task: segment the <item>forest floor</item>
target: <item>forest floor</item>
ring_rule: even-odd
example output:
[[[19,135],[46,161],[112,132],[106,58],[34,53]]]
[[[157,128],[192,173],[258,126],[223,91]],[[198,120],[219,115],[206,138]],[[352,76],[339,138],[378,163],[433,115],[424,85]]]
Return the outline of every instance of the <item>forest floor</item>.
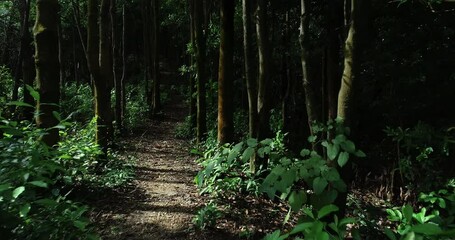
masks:
[[[262,239],[265,234],[271,232],[275,229],[289,229],[295,223],[296,217],[291,218],[285,225],[282,221],[287,213],[287,207],[278,201],[271,201],[263,198],[240,194],[225,199],[218,202],[218,208],[223,212],[223,216],[216,222],[216,227],[207,229],[203,231],[195,229],[192,220],[197,212],[210,199],[199,194],[194,179],[200,168],[195,161],[197,157],[190,154],[190,141],[176,138],[175,130],[178,125],[183,123],[187,110],[182,101],[173,101],[166,106],[162,114],[152,120],[147,120],[144,126],[134,131],[130,136],[123,139],[121,145],[125,146],[124,156],[133,156],[137,159],[135,166],[136,177],[128,186],[121,188],[99,194],[90,198],[95,200],[90,204],[96,206],[92,212],[92,218],[102,239],[161,240],[219,240],[242,239]],[[358,202],[357,210],[365,208],[362,203]]]
[[[212,229],[208,231],[195,231],[192,226],[192,219],[196,213],[203,205],[203,199],[199,194],[193,180],[199,169],[194,156],[189,155],[189,141],[175,138],[175,128],[185,120],[186,109],[182,103],[173,102],[166,106],[164,112],[155,119],[147,121],[144,127],[135,130],[131,136],[124,139],[122,144],[126,145],[126,150],[123,154],[135,156],[137,160],[135,165],[136,177],[134,181],[124,189],[120,189],[104,196],[95,203],[94,220],[103,239],[143,239],[160,240],[183,239],[232,239],[231,234],[218,229]]]

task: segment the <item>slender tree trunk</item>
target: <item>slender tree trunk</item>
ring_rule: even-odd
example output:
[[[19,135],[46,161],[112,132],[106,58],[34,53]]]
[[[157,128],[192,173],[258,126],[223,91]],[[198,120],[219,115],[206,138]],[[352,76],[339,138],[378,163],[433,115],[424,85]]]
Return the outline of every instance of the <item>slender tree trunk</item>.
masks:
[[[110,11],[111,27],[112,61],[112,75],[114,83],[115,91],[115,121],[116,125],[115,128],[120,132],[122,132],[122,116],[121,109],[122,103],[121,94],[121,79],[117,75],[117,62],[118,58],[117,39],[116,34],[117,30],[116,25],[116,0],[111,0]]]
[[[144,67],[143,72],[144,70],[145,92],[147,106],[151,106],[152,102],[152,99],[150,95],[149,88],[149,78],[150,80],[149,72],[151,65],[150,58],[151,60],[150,51],[150,35],[149,30],[150,26],[149,13],[149,5],[147,0],[142,0],[141,4],[142,8],[141,10],[142,18],[143,47]]]
[[[125,4],[123,5],[122,14],[122,28],[123,26],[122,33],[122,76],[120,82],[120,97],[121,101],[120,112],[119,125],[121,130],[124,130],[124,119],[126,108],[126,92],[125,88],[126,74],[126,63],[127,65],[126,57],[127,59],[126,52],[126,11]]]
[[[233,65],[234,29],[234,22],[235,2],[231,0],[222,0],[220,12],[221,22],[220,49],[218,79],[218,140],[219,144],[229,143],[233,141],[234,136],[233,115],[234,108],[233,103],[233,73],[234,69]]]
[[[29,26],[30,6],[31,0],[23,0],[20,2],[21,10],[21,36],[19,52],[18,57],[15,68],[14,77],[14,82],[12,96],[12,101],[17,101],[19,97],[18,94],[18,90],[20,86],[20,79],[22,75],[22,67],[24,59],[24,52],[28,46],[25,45],[29,44],[27,37],[29,30]],[[14,108],[11,109],[14,111]]]
[[[337,99],[338,91],[340,87],[340,82],[341,74],[339,64],[339,55],[341,47],[339,41],[340,36],[343,29],[343,1],[335,0],[329,2],[327,14],[328,19],[327,23],[328,41],[327,45],[326,64],[327,92],[328,114],[328,119],[335,119],[337,114]]]
[[[206,112],[206,71],[205,67],[206,51],[206,42],[205,37],[203,31],[203,0],[194,0],[194,22],[196,46],[196,55],[197,81],[197,142],[200,143],[203,139],[207,131]]]
[[[194,15],[194,0],[189,0],[189,5],[188,7],[189,11],[190,35],[190,39],[191,49],[193,50],[190,54],[190,68],[191,70],[189,74],[189,87],[190,107],[189,111],[190,121],[190,130],[196,129],[197,125],[197,110],[196,93],[197,95],[196,81],[193,70],[192,70],[195,65],[195,54],[196,42],[195,38]]]
[[[254,74],[252,70],[253,58],[253,52],[252,45],[253,41],[252,20],[252,0],[242,0],[243,24],[244,55],[245,63],[245,76],[247,89],[249,110],[249,137],[256,137],[257,125],[257,116],[258,112],[257,107],[257,81]]]
[[[36,47],[35,57],[37,81],[38,85],[38,90],[40,94],[40,99],[37,104],[37,110],[40,113],[37,118],[37,125],[41,128],[50,128],[58,124],[58,120],[54,117],[53,112],[58,110],[60,85],[59,87],[58,33],[58,22],[59,18],[58,14],[59,8],[58,0],[37,0],[36,7],[36,20],[34,30],[34,36]],[[59,138],[58,129],[50,129],[47,135],[43,136],[42,140],[49,146],[53,146],[58,142]]]
[[[58,28],[58,41],[59,55],[58,55],[60,67],[59,69],[60,71],[60,99],[63,99],[64,97],[65,75],[64,77],[64,75],[63,52],[62,43],[63,39],[61,25],[61,20],[59,17]]]
[[[154,114],[158,113],[161,109],[160,92],[160,79],[161,81],[159,65],[160,60],[159,58],[160,52],[159,54],[160,44],[160,16],[159,18],[160,0],[153,0],[152,4],[153,18],[153,88],[152,113]]]
[[[258,122],[257,139],[263,139],[269,136],[270,132],[269,119],[269,110],[268,93],[270,74],[270,53],[268,28],[267,17],[267,8],[268,0],[258,0],[257,11],[257,17],[258,17],[256,26],[257,32],[257,39],[259,62],[258,89],[258,97],[257,101],[258,115]]]
[[[303,86],[305,93],[305,102],[308,119],[308,123],[311,134],[314,134],[312,127],[312,123],[319,120],[319,116],[316,101],[314,86],[313,80],[311,78],[309,72],[308,62],[309,48],[309,19],[309,0],[301,0],[301,15],[300,34],[301,56],[301,61],[303,76]]]
[[[24,87],[27,85],[33,87],[34,85],[34,81],[36,72],[35,68],[33,52],[34,52],[33,43],[33,37],[32,37],[28,27],[28,21],[29,17],[26,18],[27,25],[24,38],[26,39],[23,54],[24,54],[22,66],[22,71],[23,77]],[[29,91],[24,88],[24,102],[33,105],[35,104],[34,100]],[[24,119],[32,120],[34,116],[34,111],[31,109],[24,109]],[[27,2],[27,8],[29,12],[31,1],[29,0]],[[25,13],[28,14],[30,13]]]

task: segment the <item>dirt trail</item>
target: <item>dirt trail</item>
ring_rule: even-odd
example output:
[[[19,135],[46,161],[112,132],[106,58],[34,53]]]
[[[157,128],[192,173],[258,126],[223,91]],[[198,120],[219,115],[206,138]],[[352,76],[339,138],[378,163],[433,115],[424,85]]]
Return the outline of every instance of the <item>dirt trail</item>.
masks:
[[[190,229],[193,216],[202,205],[202,201],[193,182],[198,169],[193,157],[189,155],[189,142],[175,138],[175,127],[184,120],[186,109],[182,104],[174,103],[167,106],[162,116],[158,119],[149,121],[145,127],[125,140],[130,147],[125,154],[135,155],[138,159],[136,169],[137,176],[132,186],[100,201],[98,212],[96,218],[100,226],[102,239],[143,239],[160,240],[183,239],[232,239],[227,234],[214,230],[210,232],[198,232]]]

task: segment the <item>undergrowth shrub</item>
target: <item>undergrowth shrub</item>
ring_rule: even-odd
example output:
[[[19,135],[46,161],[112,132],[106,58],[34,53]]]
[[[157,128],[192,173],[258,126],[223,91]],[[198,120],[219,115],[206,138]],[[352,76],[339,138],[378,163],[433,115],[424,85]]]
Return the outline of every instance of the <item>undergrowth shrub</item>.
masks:
[[[61,102],[61,110],[63,116],[69,116],[71,115],[73,119],[80,122],[84,122],[90,119],[94,116],[93,107],[93,97],[92,90],[89,84],[77,84],[73,82],[65,83],[64,90],[64,96]]]
[[[387,127],[385,130],[386,134],[397,144],[397,150],[396,154],[398,159],[396,167],[393,171],[397,172],[403,185],[410,190],[425,191],[441,187],[444,183],[444,179],[447,179],[447,174],[453,177],[452,171],[454,170],[453,158],[450,154],[455,145],[455,137],[450,129],[444,130],[438,130],[427,124],[419,122],[415,127],[404,129],[400,127],[396,128]]]
[[[148,104],[143,101],[146,99],[145,93],[141,87],[132,85],[126,85],[126,110],[124,124],[129,129],[142,125],[147,118],[149,111]]]

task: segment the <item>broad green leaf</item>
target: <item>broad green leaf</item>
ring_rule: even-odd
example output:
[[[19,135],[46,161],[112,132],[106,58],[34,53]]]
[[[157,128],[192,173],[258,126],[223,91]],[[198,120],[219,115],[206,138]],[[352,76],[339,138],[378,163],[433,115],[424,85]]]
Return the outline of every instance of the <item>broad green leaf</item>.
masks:
[[[305,191],[301,191],[297,192],[298,191],[293,191],[290,195],[288,200],[292,210],[296,212],[297,211],[299,211],[304,203],[306,202],[307,198]]]
[[[34,202],[37,204],[48,207],[52,207],[57,205],[58,204],[55,200],[47,198],[43,199],[40,199]]]
[[[328,184],[327,180],[321,177],[318,177],[314,179],[313,183],[313,187],[315,194],[320,194],[324,191]]]
[[[12,195],[13,198],[15,199],[24,192],[25,188],[24,186],[20,186],[13,190]]]
[[[251,138],[247,140],[247,145],[250,147],[255,148],[258,144],[258,143],[257,139],[253,138]]]
[[[327,205],[322,208],[318,211],[318,219],[320,219],[324,217],[325,216],[326,216],[331,213],[334,212],[338,211],[339,209],[336,205],[330,204],[331,205]]]
[[[411,231],[427,235],[436,235],[442,233],[442,229],[437,225],[432,223],[423,223],[425,224],[420,224],[416,225],[411,228]]]
[[[313,223],[309,222],[305,222],[307,223],[302,223],[295,226],[290,233],[290,235],[291,235],[303,232],[307,229],[311,228],[313,225]]]
[[[339,154],[337,162],[340,167],[342,167],[348,162],[349,158],[349,153],[343,151]]]
[[[340,176],[339,173],[336,168],[330,168],[326,171],[322,172],[323,177],[328,181],[332,182],[340,180]]]
[[[333,181],[332,184],[333,187],[340,192],[346,192],[347,190],[347,186],[344,181],[341,178],[337,181]]]
[[[279,176],[280,176],[285,172],[285,168],[280,165],[277,166],[270,172],[275,174]]]
[[[348,140],[346,141],[345,141],[341,143],[340,144],[343,149],[344,150],[348,152],[349,153],[355,153],[355,145],[352,141]]]
[[[333,143],[338,144],[339,144],[346,141],[347,140],[345,135],[341,134],[340,134],[336,136],[335,139],[332,140]]]
[[[394,232],[389,228],[384,228],[384,232],[387,237],[391,240],[397,240],[397,237],[396,237]]]
[[[227,162],[230,163],[235,159],[236,159],[239,153],[239,151],[233,149],[233,150],[230,151],[228,156],[227,158]]]
[[[339,145],[333,144],[328,144],[327,147],[327,155],[330,160],[334,160],[337,156],[339,152],[340,148],[339,149]]]
[[[48,184],[42,181],[33,181],[28,183],[31,183],[29,184],[36,186],[44,188],[47,188],[48,186]]]
[[[255,152],[253,147],[248,147],[244,152],[242,155],[242,161],[245,162],[249,161],[249,159],[253,156],[254,152]]]
[[[241,150],[243,146],[243,142],[239,142],[241,143],[236,144],[231,150],[230,152],[234,151],[238,153],[239,151],[240,153],[240,149]]]
[[[348,224],[351,224],[356,223],[356,219],[354,218],[344,218],[339,221],[339,226],[344,226]]]
[[[416,237],[414,232],[409,232],[409,234],[408,232],[404,238],[401,239],[406,240],[416,240]]]
[[[296,176],[296,170],[295,170],[292,169],[287,171],[281,176],[282,178],[281,182],[282,182],[286,188],[290,187],[294,183]]]
[[[413,210],[412,206],[411,206],[408,204],[404,206],[402,210],[405,218],[406,218],[407,222],[410,223],[412,219],[413,214]]]
[[[26,217],[29,212],[31,208],[31,205],[28,203],[27,203],[21,207],[19,213],[20,213],[20,217],[24,218],[25,217]]]

